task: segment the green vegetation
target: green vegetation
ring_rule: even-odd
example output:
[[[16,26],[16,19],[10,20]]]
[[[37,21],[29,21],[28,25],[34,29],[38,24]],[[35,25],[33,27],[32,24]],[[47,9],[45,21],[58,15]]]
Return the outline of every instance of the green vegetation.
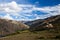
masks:
[[[38,31],[34,31],[32,32],[28,30],[16,31],[18,32],[8,35],[5,37],[0,38],[0,40],[4,40],[2,39],[6,40],[10,39],[8,40],[14,40],[12,39],[17,40],[36,40],[45,39],[45,40],[49,39],[53,40],[51,39],[58,39],[59,40],[60,38],[60,33],[58,32],[53,32],[56,30],[51,29],[49,30]],[[52,30],[53,30],[53,31],[52,32]]]

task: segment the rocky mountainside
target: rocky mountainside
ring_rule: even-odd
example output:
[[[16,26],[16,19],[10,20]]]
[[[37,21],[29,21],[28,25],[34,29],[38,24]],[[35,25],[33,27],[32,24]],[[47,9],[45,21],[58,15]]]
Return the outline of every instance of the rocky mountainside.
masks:
[[[0,19],[0,37],[10,34],[14,33],[19,30],[29,29],[28,28],[30,27],[22,23],[17,21],[4,19]]]
[[[57,22],[58,19],[60,22],[59,18],[60,20],[60,15],[56,15],[58,16],[52,16],[45,19],[41,19],[33,21],[29,21],[24,24],[26,24],[30,26],[30,30],[40,30],[52,28],[55,27],[53,25],[56,21]],[[54,22],[54,23],[53,23],[53,22]]]

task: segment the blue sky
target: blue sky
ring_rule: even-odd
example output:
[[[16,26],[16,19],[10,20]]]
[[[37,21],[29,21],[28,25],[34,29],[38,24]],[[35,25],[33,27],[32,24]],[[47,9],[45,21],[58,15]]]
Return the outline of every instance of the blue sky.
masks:
[[[15,20],[19,20],[17,21],[22,20],[23,20],[27,21],[39,19],[43,19],[51,16],[60,15],[60,0],[0,0],[0,17],[6,19]]]

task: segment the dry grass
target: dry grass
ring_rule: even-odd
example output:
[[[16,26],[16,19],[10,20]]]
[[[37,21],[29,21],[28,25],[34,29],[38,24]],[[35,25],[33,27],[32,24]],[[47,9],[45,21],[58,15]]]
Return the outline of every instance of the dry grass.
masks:
[[[42,40],[42,39],[46,40],[50,39],[49,40],[55,39],[54,40],[60,40],[59,38],[56,39],[56,34],[48,32],[49,31],[45,30],[43,31],[34,32],[26,31],[22,31],[18,34],[8,36],[0,38],[0,40]]]

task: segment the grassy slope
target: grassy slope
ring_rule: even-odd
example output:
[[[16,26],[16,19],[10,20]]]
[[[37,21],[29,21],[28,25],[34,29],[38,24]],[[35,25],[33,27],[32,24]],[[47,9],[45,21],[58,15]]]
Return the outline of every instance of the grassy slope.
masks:
[[[25,31],[18,32],[19,34],[12,35],[1,38],[0,39],[1,40],[35,40],[46,39],[46,40],[51,39],[51,40],[54,39],[58,39],[59,40],[60,38],[60,33],[56,32],[55,33],[53,29],[53,31],[49,30],[40,31],[36,32],[32,32],[28,31],[25,30]]]

